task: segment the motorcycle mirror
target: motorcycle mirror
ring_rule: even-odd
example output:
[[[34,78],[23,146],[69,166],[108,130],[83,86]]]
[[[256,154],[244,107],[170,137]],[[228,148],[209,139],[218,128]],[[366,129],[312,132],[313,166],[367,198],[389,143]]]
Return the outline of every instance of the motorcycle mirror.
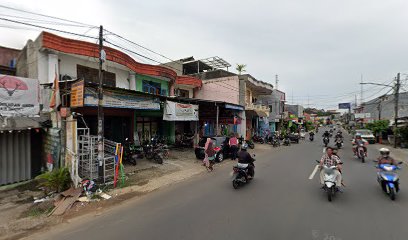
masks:
[[[320,161],[319,160],[315,160],[316,162],[320,164]]]
[[[397,163],[399,164],[403,164],[403,162],[401,161],[399,162]]]

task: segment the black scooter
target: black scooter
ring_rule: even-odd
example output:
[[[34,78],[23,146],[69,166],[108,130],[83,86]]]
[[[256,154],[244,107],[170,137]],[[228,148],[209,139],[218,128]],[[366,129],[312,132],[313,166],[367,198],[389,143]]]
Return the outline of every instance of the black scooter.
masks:
[[[255,174],[255,172],[253,172],[252,176],[249,175],[249,171],[248,166],[249,165],[253,166],[254,169],[255,167],[253,163],[256,160],[254,158],[253,160],[253,162],[248,164],[241,164],[239,163],[233,167],[232,178],[232,184],[234,189],[236,189],[252,180]],[[253,155],[253,158],[256,156],[254,155]]]

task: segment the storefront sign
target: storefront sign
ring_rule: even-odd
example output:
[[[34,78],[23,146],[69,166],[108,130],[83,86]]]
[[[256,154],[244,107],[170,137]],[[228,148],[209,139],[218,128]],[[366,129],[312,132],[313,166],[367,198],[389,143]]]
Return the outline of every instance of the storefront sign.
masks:
[[[147,96],[137,95],[133,93],[127,93],[123,92],[119,93],[111,91],[104,90],[103,101],[103,107],[118,108],[134,109],[145,110],[160,110],[160,103],[157,99],[153,99]],[[96,90],[89,88],[85,88],[84,106],[97,106],[98,100]]]
[[[371,113],[355,113],[354,116],[355,114],[355,119],[360,119],[369,118],[371,117]]]
[[[82,80],[73,84],[72,83],[71,90],[71,104],[70,102],[71,107],[82,107],[84,104],[84,81]]]
[[[198,105],[179,103],[168,101],[166,101],[165,108],[163,116],[163,120],[170,121],[198,121]]]
[[[39,81],[36,79],[31,79],[25,78],[6,75],[0,75],[0,115],[5,116],[35,116],[39,115]]]

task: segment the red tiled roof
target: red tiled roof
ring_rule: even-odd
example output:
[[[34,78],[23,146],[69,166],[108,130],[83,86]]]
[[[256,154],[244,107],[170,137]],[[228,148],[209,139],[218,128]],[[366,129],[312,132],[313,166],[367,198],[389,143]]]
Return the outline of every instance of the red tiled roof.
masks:
[[[156,65],[145,64],[137,62],[130,56],[116,49],[108,47],[104,47],[107,60],[120,64],[139,74],[166,77],[174,81],[179,84],[183,84],[192,85],[196,87],[201,87],[202,81],[193,77],[185,76],[177,76],[176,72],[168,68]],[[98,58],[99,45],[93,43],[84,41],[66,38],[47,32],[42,32],[41,41],[43,48],[49,49],[65,53]]]

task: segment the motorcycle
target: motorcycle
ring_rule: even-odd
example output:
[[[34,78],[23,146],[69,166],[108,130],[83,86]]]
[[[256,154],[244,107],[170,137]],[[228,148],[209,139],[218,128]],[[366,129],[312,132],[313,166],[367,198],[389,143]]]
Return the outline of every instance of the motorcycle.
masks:
[[[148,160],[153,160],[157,163],[159,164],[163,164],[163,160],[164,158],[163,154],[164,150],[163,150],[161,145],[159,144],[157,144],[157,142],[155,138],[153,138],[152,137],[150,145],[147,141],[143,146],[143,149],[145,156]]]
[[[314,134],[309,134],[309,139],[310,141],[314,141]]]
[[[143,154],[141,149],[137,148],[135,144],[128,139],[130,138],[126,138],[123,147],[124,152],[123,155],[123,160],[132,164],[133,165],[137,165],[137,159],[142,158],[143,158]]]
[[[326,135],[323,139],[324,146],[327,147],[328,144],[330,140],[329,139]]]
[[[289,136],[285,137],[283,141],[283,145],[288,146],[290,146],[291,142],[290,138],[288,137]]]
[[[340,149],[343,145],[343,140],[339,138],[337,138],[335,142],[337,148]]]
[[[356,152],[358,158],[361,159],[362,163],[366,162],[365,161],[366,153],[365,155],[364,143],[361,141],[357,143]]]
[[[254,143],[255,142],[260,143],[260,144],[264,144],[264,138],[261,137],[257,135],[254,135],[252,139]]]
[[[273,147],[279,147],[280,146],[280,142],[278,138],[277,137],[273,137],[272,142]]]
[[[250,149],[254,149],[255,147],[254,142],[251,140],[247,140],[245,141],[248,146]]]
[[[322,169],[323,173],[324,171],[323,180],[324,184],[322,189],[326,192],[328,200],[329,201],[331,202],[335,195],[338,191],[338,187],[336,185],[336,178],[335,171],[337,167],[335,166],[333,166],[329,167],[324,165]]]
[[[237,163],[237,165],[233,166],[232,179],[232,184],[234,189],[236,189],[245,184],[249,182],[254,176],[255,172],[253,174],[251,177],[252,178],[249,178],[248,167],[251,164],[255,169],[254,163],[246,164]],[[255,157],[255,155],[252,156]]]
[[[375,167],[379,169],[379,171],[377,175],[377,180],[381,187],[384,192],[388,194],[391,200],[395,200],[396,198],[396,193],[400,191],[399,184],[399,175],[395,172],[401,168],[398,166],[393,165],[389,164],[379,164],[381,165]],[[403,162],[399,162],[400,165]]]

